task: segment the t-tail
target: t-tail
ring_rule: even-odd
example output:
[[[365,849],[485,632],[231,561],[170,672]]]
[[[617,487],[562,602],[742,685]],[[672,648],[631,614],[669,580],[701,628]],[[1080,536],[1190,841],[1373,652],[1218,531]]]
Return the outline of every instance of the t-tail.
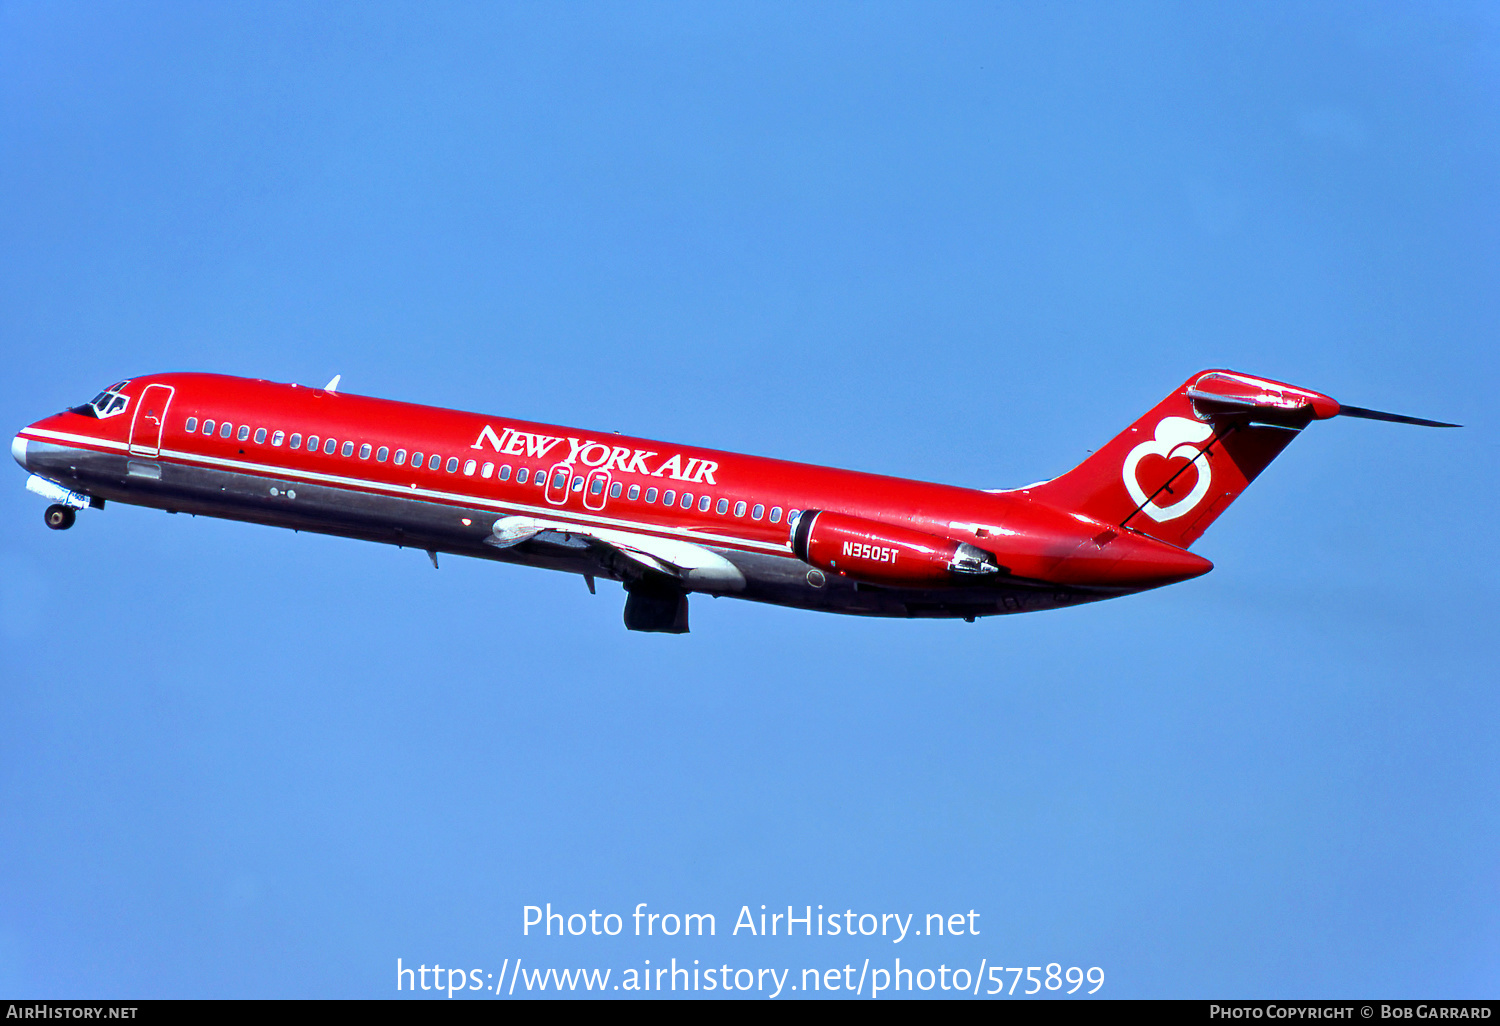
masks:
[[[1119,525],[1183,548],[1189,547],[1309,422],[1341,415],[1434,427],[1452,427],[1456,425],[1343,405],[1328,396],[1290,385],[1225,370],[1209,370],[1196,374],[1128,428],[1071,471],[1054,480],[1019,490],[1034,500],[1110,524]]]

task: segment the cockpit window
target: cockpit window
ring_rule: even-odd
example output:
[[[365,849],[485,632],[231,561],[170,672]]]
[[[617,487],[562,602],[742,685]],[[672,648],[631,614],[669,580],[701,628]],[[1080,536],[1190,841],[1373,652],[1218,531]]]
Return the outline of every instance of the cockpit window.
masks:
[[[80,413],[102,419],[123,413],[129,404],[129,398],[119,391],[129,384],[128,380],[115,383],[92,399],[89,403],[73,408],[73,412]]]

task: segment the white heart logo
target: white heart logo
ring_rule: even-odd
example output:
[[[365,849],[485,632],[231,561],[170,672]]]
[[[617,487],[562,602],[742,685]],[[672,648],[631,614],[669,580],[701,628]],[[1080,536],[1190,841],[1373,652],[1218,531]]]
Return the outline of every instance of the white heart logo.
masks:
[[[1175,519],[1187,513],[1201,501],[1210,487],[1211,467],[1206,459],[1197,462],[1197,481],[1190,493],[1176,503],[1163,507],[1150,502],[1136,475],[1138,464],[1146,455],[1157,455],[1170,459],[1180,457],[1195,460],[1202,451],[1194,444],[1209,439],[1213,432],[1209,425],[1185,417],[1165,417],[1157,426],[1154,440],[1141,443],[1131,450],[1123,465],[1123,481],[1132,498],[1146,515],[1159,522]]]

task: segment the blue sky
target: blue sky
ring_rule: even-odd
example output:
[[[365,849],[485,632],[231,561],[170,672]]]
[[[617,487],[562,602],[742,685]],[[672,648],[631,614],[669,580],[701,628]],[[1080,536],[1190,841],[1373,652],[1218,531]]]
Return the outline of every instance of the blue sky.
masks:
[[[1496,687],[1494,344],[1500,324],[1500,21],[1485,4],[1025,5],[404,5],[0,3],[0,422],[11,431],[136,372],[199,369],[320,384],[340,372],[344,390],[980,487],[1016,485],[1065,471],[1198,368],[1227,365],[1370,406],[1465,423],[1450,433],[1336,419],[1309,430],[1194,547],[1218,566],[1198,581],[1093,607],[967,623],[862,620],[695,598],[689,637],[627,634],[617,585],[452,557],[435,573],[421,553],[114,505],[51,533],[16,467],[0,510],[0,993],[21,996],[390,996],[396,961],[497,972],[503,962],[623,970],[670,961],[788,969],[999,964],[1103,967],[1105,996],[1495,996],[1500,969],[1500,703]],[[979,912],[980,936],[887,939],[730,937],[741,905],[884,913]],[[523,905],[715,913],[716,938],[523,938]]]

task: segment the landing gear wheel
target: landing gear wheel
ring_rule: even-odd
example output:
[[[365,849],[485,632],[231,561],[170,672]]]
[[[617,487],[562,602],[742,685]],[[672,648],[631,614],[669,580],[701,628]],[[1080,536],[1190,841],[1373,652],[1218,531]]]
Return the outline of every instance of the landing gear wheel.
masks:
[[[624,610],[624,621],[627,629],[634,631],[682,634],[689,633],[687,594],[672,586],[645,579],[626,585],[627,598]]]
[[[48,507],[45,512],[45,522],[48,527],[54,530],[65,530],[73,526],[76,518],[75,510],[67,506],[55,504]]]

